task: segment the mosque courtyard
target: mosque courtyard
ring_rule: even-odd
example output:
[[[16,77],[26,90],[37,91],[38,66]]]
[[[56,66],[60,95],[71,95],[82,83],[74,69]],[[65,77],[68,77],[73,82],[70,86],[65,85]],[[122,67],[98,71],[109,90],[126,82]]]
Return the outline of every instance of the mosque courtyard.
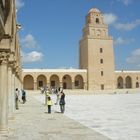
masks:
[[[74,95],[66,94],[66,112],[63,114],[69,118],[73,119],[73,120],[82,124],[112,139],[113,140],[139,140],[140,138],[140,108],[140,95],[138,91],[134,93],[131,91],[127,93],[126,91],[122,91],[121,94],[101,94],[99,95],[97,94],[79,95],[75,93],[77,95]],[[38,95],[34,96],[34,98],[43,103],[44,101],[44,96],[42,95]],[[54,105],[53,107],[52,107],[54,111],[59,111],[59,106]],[[53,95],[52,96],[53,102],[55,102],[57,96]]]
[[[106,91],[106,93],[92,92],[92,91],[88,92],[85,90],[78,91],[78,90],[73,91],[69,90],[64,90],[66,97],[66,109],[64,114],[59,113],[60,111],[59,105],[55,105],[56,99],[56,95],[51,93],[52,102],[53,100],[52,113],[48,115],[46,106],[44,106],[45,100],[45,95],[40,93],[40,91],[27,91],[27,101],[25,104],[19,103],[19,110],[16,110],[14,118],[9,120],[9,133],[4,135],[0,135],[0,140],[27,140],[25,139],[40,140],[75,140],[79,139],[82,140],[139,140],[140,138],[140,105],[140,96],[139,91],[128,91],[122,90],[118,92],[110,92]]]

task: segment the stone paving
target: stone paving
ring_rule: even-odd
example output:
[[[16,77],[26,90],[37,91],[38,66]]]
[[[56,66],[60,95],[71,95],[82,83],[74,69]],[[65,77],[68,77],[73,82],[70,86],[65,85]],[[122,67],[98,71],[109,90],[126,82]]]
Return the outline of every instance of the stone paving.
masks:
[[[15,113],[15,119],[9,121],[9,134],[7,135],[0,136],[0,140],[49,140],[97,140],[108,140],[110,139],[97,132],[71,119],[70,119],[63,114],[54,111],[53,110],[51,114],[48,114],[46,109],[45,106],[36,100],[30,95],[27,99],[27,100],[26,104],[20,104],[19,111],[18,109]]]

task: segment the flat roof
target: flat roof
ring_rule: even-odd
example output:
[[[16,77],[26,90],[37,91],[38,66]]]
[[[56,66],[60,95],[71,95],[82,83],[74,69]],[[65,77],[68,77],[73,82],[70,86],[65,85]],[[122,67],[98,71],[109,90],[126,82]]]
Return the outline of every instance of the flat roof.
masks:
[[[127,71],[121,70],[119,71],[114,71],[117,73],[123,73],[121,72],[126,73],[140,73],[140,71]]]
[[[82,73],[80,72],[85,73],[88,71],[85,69],[22,69],[23,72],[58,72],[56,73],[61,72],[77,72]]]

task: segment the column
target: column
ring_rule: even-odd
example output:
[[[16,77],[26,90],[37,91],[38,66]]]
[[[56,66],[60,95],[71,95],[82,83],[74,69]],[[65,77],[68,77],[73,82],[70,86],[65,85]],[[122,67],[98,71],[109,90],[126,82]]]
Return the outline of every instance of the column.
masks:
[[[75,83],[76,82],[72,81],[72,89],[75,89]]]
[[[15,79],[14,77],[15,85],[15,89],[18,88],[18,81],[17,76],[15,71]]]
[[[49,89],[51,88],[50,85],[49,81],[47,84],[47,85]]]
[[[84,82],[84,89],[87,90],[87,84],[88,83]]]
[[[14,100],[13,95],[14,93],[12,87],[12,69],[11,65],[9,65],[8,70],[8,117],[9,119],[13,119],[13,112],[14,114],[13,109],[13,107],[14,103],[13,105]]]
[[[34,90],[37,90],[37,81],[35,79],[34,84]]]
[[[12,111],[15,112],[15,87],[16,89],[15,82],[15,71],[13,69],[12,74],[12,88],[11,86],[12,90],[12,105],[13,103],[12,107]]]
[[[62,89],[63,85],[63,82],[61,80],[60,82],[60,86]]]
[[[8,73],[8,65],[7,67],[8,63],[6,53],[2,53],[0,54],[1,56],[0,73],[0,133],[4,133],[8,131],[8,95],[7,91],[8,87],[7,84],[8,86],[8,78],[7,80],[8,76],[7,77]]]

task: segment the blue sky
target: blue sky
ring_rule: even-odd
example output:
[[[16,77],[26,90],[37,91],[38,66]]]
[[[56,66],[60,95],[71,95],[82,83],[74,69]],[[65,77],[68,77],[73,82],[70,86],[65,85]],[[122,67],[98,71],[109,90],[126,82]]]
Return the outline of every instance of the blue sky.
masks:
[[[79,68],[79,41],[82,36],[82,30],[85,24],[85,17],[91,8],[97,8],[103,13],[105,17],[105,21],[109,26],[109,35],[113,36],[114,42],[115,66],[115,70],[140,70],[140,7],[140,0],[40,0],[16,0],[17,8],[17,21],[23,26],[19,33],[20,39],[23,64],[23,68]]]

